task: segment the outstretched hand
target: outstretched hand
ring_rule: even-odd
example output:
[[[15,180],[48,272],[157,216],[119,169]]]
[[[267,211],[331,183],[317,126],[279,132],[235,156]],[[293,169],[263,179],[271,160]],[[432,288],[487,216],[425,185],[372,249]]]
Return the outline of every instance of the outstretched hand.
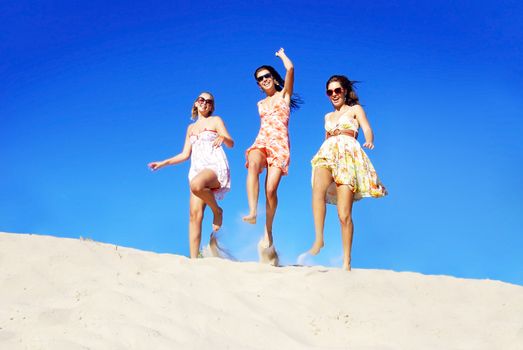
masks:
[[[363,145],[363,147],[367,148],[371,150],[374,149],[374,144],[371,142],[365,142]]]
[[[160,167],[161,169],[161,162],[152,162],[148,164],[148,167],[153,171],[155,171],[159,169]]]
[[[280,48],[275,54],[276,56],[281,58],[285,55],[284,48]]]

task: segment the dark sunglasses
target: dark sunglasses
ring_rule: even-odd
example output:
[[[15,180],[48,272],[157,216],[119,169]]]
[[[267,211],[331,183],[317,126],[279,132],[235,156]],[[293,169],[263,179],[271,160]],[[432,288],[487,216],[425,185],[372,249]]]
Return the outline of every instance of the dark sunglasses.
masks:
[[[340,87],[338,87],[333,90],[329,89],[327,89],[326,93],[329,97],[333,95],[334,93],[338,94],[338,95],[342,93],[343,89]]]
[[[256,79],[258,82],[262,82],[265,78],[267,79],[272,78],[272,74],[270,73],[265,74],[260,76],[257,76]]]
[[[212,99],[205,99],[202,97],[200,97],[195,101],[201,104],[206,103],[210,105],[214,104]]]

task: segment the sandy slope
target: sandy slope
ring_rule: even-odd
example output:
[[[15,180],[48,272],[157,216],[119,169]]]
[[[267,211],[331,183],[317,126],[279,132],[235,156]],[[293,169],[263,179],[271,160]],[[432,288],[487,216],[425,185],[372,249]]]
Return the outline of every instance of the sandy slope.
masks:
[[[444,276],[425,276],[420,274],[373,270],[356,270],[350,273],[335,269],[319,267],[292,267],[276,268],[255,263],[238,263],[212,258],[191,261],[185,257],[147,252],[94,242],[44,236],[0,233],[0,349],[113,349],[454,349],[523,349],[523,287],[495,281],[467,280]]]

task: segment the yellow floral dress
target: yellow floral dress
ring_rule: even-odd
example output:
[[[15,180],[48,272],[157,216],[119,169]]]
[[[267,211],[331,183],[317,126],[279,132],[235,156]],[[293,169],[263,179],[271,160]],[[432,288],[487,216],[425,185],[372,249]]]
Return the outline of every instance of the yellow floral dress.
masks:
[[[387,190],[380,181],[370,160],[354,136],[340,134],[338,135],[329,137],[325,140],[317,153],[311,161],[312,168],[312,183],[314,183],[314,171],[316,167],[322,167],[330,170],[334,181],[329,187],[327,192],[326,201],[331,204],[337,204],[337,198],[336,185],[349,185],[353,192],[355,201],[365,197],[372,197],[377,198],[387,195]],[[332,133],[337,129],[341,131],[346,130],[353,130],[356,134],[359,128],[359,124],[356,118],[347,113],[343,113],[339,118],[337,123],[333,123],[326,119],[325,126],[327,133]]]

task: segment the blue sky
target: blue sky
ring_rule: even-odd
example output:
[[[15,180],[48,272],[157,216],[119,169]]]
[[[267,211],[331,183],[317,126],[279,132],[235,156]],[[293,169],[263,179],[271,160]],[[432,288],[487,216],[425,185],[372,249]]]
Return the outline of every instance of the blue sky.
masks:
[[[263,97],[252,78],[253,70],[263,64],[271,64],[283,73],[283,66],[273,53],[282,46],[297,67],[295,89],[306,103],[290,117],[291,155],[290,174],[282,180],[279,192],[280,202],[274,227],[275,241],[283,263],[290,264],[311,245],[314,237],[311,208],[310,161],[323,140],[323,115],[332,109],[324,92],[326,79],[333,74],[344,74],[360,82],[357,90],[375,133],[375,150],[367,152],[390,194],[384,199],[363,199],[354,207],[355,235],[353,249],[354,268],[388,269],[475,278],[491,278],[523,285],[523,168],[523,97],[522,5],[517,2],[419,1],[251,2],[130,2],[2,1],[0,5],[0,190],[0,231],[47,234],[63,237],[79,237],[160,252],[188,255],[188,163],[151,173],[145,164],[180,152],[193,100],[202,91],[211,91],[216,97],[216,111],[224,120],[237,145],[227,151],[232,173],[232,190],[222,202],[225,213],[222,241],[239,260],[256,260],[255,246],[264,225],[248,226],[239,219],[247,210],[245,187],[244,151],[252,144],[260,124],[255,102]],[[329,205],[326,223],[326,247],[311,263],[333,266],[341,265],[340,231],[335,208]],[[211,225],[210,211],[204,220],[204,243]]]

